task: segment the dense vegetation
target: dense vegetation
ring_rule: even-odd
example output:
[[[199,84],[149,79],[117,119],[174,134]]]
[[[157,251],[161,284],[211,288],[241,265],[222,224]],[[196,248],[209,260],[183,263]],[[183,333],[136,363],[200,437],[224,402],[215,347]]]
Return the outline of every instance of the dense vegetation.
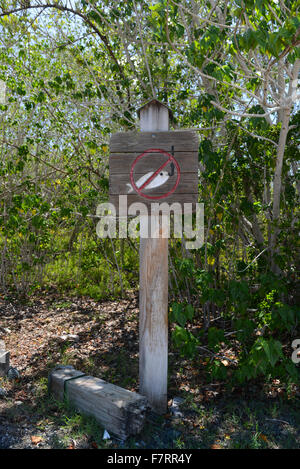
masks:
[[[187,357],[194,358],[200,348],[207,350],[210,376],[241,383],[261,377],[284,380],[290,387],[299,380],[297,366],[291,359],[293,339],[299,337],[299,301],[297,297],[299,176],[297,172],[300,112],[297,97],[297,82],[300,66],[299,14],[296,1],[237,0],[229,1],[158,0],[154,1],[34,0],[30,1],[0,0],[0,77],[6,85],[6,98],[0,106],[1,184],[0,251],[1,255],[0,284],[3,293],[27,296],[38,289],[54,288],[96,298],[125,296],[127,291],[138,288],[138,240],[101,240],[96,235],[96,206],[108,198],[108,141],[113,132],[138,128],[135,110],[153,96],[167,103],[175,115],[173,128],[193,128],[199,132],[199,200],[205,205],[205,244],[200,250],[187,251],[183,240],[170,240],[170,313],[174,343]],[[232,367],[223,359],[221,349],[233,347],[235,359]]]

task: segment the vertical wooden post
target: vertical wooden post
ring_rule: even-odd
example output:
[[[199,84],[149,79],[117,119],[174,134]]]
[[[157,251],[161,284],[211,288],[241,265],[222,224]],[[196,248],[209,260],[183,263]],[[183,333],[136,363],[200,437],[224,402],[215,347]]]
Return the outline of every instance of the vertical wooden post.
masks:
[[[160,237],[156,238],[144,238],[140,238],[140,293],[139,304],[140,308],[139,331],[139,361],[140,393],[147,397],[153,410],[161,414],[166,412],[167,406],[168,347],[168,239],[162,237],[162,227],[159,223]],[[169,130],[169,109],[160,102],[154,100],[144,106],[139,111],[141,131],[156,132]],[[150,216],[148,222],[148,230],[150,230]]]

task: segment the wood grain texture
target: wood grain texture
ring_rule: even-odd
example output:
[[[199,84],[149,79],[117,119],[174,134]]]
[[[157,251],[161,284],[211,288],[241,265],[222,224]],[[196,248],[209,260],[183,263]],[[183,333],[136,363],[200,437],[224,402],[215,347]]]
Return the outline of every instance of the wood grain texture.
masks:
[[[192,207],[193,214],[195,210],[195,203],[198,202],[198,193],[193,194],[173,194],[166,198],[158,200],[148,200],[142,197],[135,194],[127,195],[127,209],[129,209],[130,205],[137,202],[142,202],[147,208],[149,216],[151,212],[151,203],[162,203],[166,202],[170,204],[177,202],[181,203],[183,213],[184,205],[186,203],[190,204],[190,203],[194,204]],[[111,195],[109,200],[114,206],[116,210],[116,215],[119,215],[119,195]]]
[[[149,130],[152,131],[156,129],[161,131],[169,129],[169,116],[170,110],[165,106],[153,99],[151,102],[143,106],[138,112],[140,119],[140,125],[144,132]]]
[[[140,341],[139,354],[140,372],[140,393],[147,396],[148,400],[155,411],[160,414],[166,412],[167,402],[167,381],[168,359],[168,238],[148,239],[142,238],[140,242],[140,322],[139,327]]]
[[[181,175],[179,184],[174,193],[175,194],[192,194],[197,193],[198,189],[198,178],[197,173],[183,173]],[[134,195],[138,196],[142,198],[139,194],[127,194],[130,188],[126,185],[131,182],[128,179],[128,174],[121,174],[117,176],[115,175],[110,175],[110,195]],[[168,192],[173,188],[176,181],[176,175],[169,178],[167,182],[160,188],[155,188],[149,189],[145,188],[143,192],[149,196],[153,195],[157,195],[164,194]],[[139,180],[146,173],[135,173],[135,181]]]
[[[151,148],[159,148],[170,152],[173,145],[175,152],[193,152],[198,151],[199,139],[197,132],[191,131],[169,131],[137,132],[115,133],[110,140],[110,152],[132,153],[140,153]]]
[[[111,153],[109,160],[109,171],[110,175],[115,174],[130,174],[130,170],[132,165],[136,158],[140,153],[126,153],[125,151],[121,153]],[[175,151],[174,156],[180,166],[181,172],[198,173],[198,151],[190,152],[186,151],[180,152]],[[139,172],[145,172],[149,170],[149,167],[158,168],[162,160],[162,156],[158,154],[154,153],[150,153],[138,163],[138,168]]]
[[[10,364],[10,352],[8,351],[1,350],[0,353],[0,376],[5,377],[8,371]]]
[[[110,145],[111,152],[109,160],[109,185],[110,203],[116,204],[115,195],[129,195],[127,203],[144,202],[148,208],[152,202],[166,202],[193,203],[197,202],[198,182],[198,134],[193,131],[160,131],[144,132],[115,133],[111,138]],[[135,163],[137,157],[146,150],[153,148],[158,148],[171,153],[174,146],[174,157],[180,167],[180,178],[179,183],[175,190],[169,196],[168,194],[175,186],[177,174],[177,168],[172,176],[160,187],[142,190],[144,195],[153,196],[167,196],[160,199],[150,199],[130,190],[130,173],[133,166],[133,175],[135,183],[147,173],[156,172],[168,159],[167,155],[155,153],[148,153]],[[169,162],[164,170],[170,173],[171,167]],[[148,109],[150,118],[152,109]],[[153,125],[157,124],[155,118]],[[118,214],[118,204],[116,208]]]
[[[166,413],[167,407],[168,356],[168,240],[164,235],[160,217],[156,217],[161,237],[157,238],[140,238],[140,279],[139,302],[140,307],[139,330],[139,366],[140,392],[146,396],[153,410],[160,414]],[[135,137],[135,145],[131,146],[136,151],[140,151],[141,143],[145,149],[153,147],[169,150],[173,144],[175,150],[183,149],[182,142],[179,135],[180,147],[174,144],[174,140],[170,138],[170,132],[144,133]],[[141,124],[141,130],[156,130],[156,120],[151,118],[151,104],[143,109],[148,116],[146,129]],[[169,127],[169,115],[161,130]],[[144,217],[149,231],[150,217]]]
[[[66,381],[71,378],[83,374],[71,367],[60,367],[51,372],[49,376],[49,391],[57,400],[64,400],[64,383],[66,382],[66,396],[69,402],[80,412],[88,416],[92,416],[109,432],[123,439],[131,435],[136,435],[142,430],[145,420],[146,411],[148,406],[147,399],[139,394],[127,390],[109,383],[101,379],[90,376],[79,377],[70,381]]]

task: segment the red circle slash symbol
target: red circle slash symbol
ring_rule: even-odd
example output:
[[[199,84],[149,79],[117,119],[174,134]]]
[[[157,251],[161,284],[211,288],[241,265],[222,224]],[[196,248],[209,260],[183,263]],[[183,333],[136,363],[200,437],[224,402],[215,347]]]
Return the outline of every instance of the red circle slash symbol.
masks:
[[[131,167],[130,175],[130,179],[132,187],[139,195],[145,198],[155,200],[165,198],[172,194],[178,186],[180,179],[180,168],[178,163],[172,154],[169,153],[164,150],[160,149],[148,149],[137,157],[133,163]],[[174,163],[177,171],[177,176],[174,185],[171,190],[164,194],[157,196],[151,196],[143,193],[143,189],[146,189],[151,182],[169,163]],[[133,175],[134,169],[137,163],[143,158],[147,156],[152,153],[159,153],[166,156],[167,160],[155,171],[153,173],[140,187],[137,187]]]

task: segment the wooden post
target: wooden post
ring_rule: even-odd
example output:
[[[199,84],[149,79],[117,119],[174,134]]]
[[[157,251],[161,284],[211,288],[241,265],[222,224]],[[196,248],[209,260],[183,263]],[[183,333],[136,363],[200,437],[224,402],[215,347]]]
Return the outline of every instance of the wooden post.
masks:
[[[139,304],[140,308],[139,331],[139,362],[140,394],[146,396],[153,410],[161,414],[167,411],[167,386],[168,364],[168,239],[162,237],[162,227],[160,222],[160,238],[140,238],[140,293]],[[140,122],[141,132],[154,132],[169,131],[169,120],[170,110],[164,105],[156,100],[152,100],[138,111]],[[147,223],[150,230],[150,216]]]

